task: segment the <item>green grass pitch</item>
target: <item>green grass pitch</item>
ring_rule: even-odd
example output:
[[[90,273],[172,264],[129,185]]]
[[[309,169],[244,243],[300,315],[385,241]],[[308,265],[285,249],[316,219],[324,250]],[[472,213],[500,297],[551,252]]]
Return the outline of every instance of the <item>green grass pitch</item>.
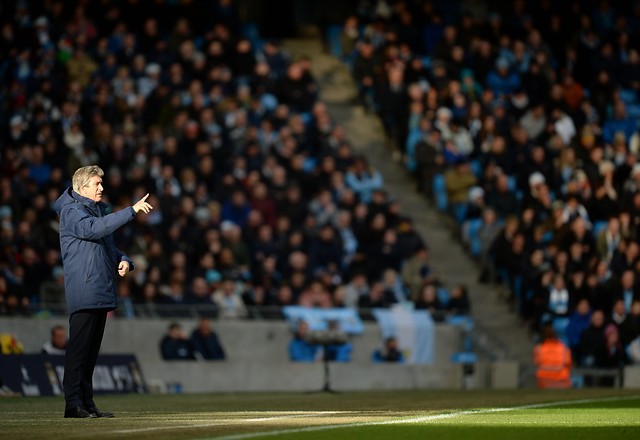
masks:
[[[117,413],[114,419],[64,419],[62,415],[64,403],[61,398],[0,398],[0,439],[70,439],[74,438],[109,439],[246,439],[261,438],[308,439],[492,439],[564,439],[640,439],[640,390],[589,389],[554,391],[521,389],[505,391],[403,391],[327,393],[260,393],[99,396],[95,399],[100,407]]]

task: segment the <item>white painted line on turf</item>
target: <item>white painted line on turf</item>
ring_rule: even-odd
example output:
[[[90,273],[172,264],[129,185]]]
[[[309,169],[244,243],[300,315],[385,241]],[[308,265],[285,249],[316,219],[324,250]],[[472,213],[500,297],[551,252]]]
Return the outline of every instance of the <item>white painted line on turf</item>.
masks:
[[[155,431],[163,430],[203,428],[226,425],[229,425],[231,420],[226,419],[224,420],[208,423],[204,423],[184,425],[161,426],[110,431],[109,433],[116,434],[130,434]],[[318,417],[337,414],[341,411],[319,411],[311,413],[301,412],[298,411],[294,414],[290,414],[278,416],[260,417],[256,417],[247,419],[239,418],[232,420],[242,423],[252,422],[251,423],[280,420],[313,417]]]
[[[478,410],[467,410],[448,413],[414,417],[392,420],[369,422],[360,422],[330,425],[314,426],[253,433],[237,434],[219,437],[215,437],[216,440],[241,440],[289,434],[347,428],[370,426],[422,423],[432,421],[444,419],[454,418],[467,415],[486,414],[521,410],[560,406],[565,406],[603,402],[620,401],[637,399],[639,396],[624,396],[604,398],[583,399],[541,403],[510,407],[480,409]]]

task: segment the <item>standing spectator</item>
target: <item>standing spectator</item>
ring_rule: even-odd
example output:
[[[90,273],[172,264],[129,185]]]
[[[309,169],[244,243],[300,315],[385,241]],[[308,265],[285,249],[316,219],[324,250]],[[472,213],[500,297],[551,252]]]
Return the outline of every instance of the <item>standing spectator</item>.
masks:
[[[384,127],[388,145],[395,147],[394,152],[394,157],[400,159],[398,148],[403,148],[404,144],[404,135],[406,128],[402,125],[406,123],[408,98],[407,95],[406,86],[403,79],[403,69],[399,66],[389,66],[387,70],[386,80],[382,88],[379,99],[379,110]]]
[[[206,318],[201,318],[198,327],[194,329],[191,335],[190,341],[193,348],[195,357],[199,359],[210,360],[224,360],[226,356],[217,334],[212,328],[210,319]]]
[[[542,342],[534,347],[534,362],[537,368],[536,375],[539,388],[571,388],[570,374],[572,363],[572,359],[571,352],[565,344],[556,337],[555,332],[551,324],[546,324],[542,331]]]

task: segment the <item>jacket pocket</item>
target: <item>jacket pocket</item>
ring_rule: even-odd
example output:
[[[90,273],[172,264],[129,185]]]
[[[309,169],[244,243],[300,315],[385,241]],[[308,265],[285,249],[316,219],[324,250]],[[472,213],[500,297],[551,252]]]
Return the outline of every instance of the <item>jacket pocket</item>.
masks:
[[[84,282],[85,286],[87,284],[91,275],[94,271],[94,268],[92,267],[96,250],[94,246],[91,246],[91,249],[89,253],[88,259],[86,263],[85,269]]]

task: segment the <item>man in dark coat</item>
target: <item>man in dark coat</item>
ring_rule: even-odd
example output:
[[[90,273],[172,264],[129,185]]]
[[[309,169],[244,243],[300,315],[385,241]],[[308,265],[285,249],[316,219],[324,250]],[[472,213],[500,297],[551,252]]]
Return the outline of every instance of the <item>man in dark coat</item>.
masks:
[[[71,187],[67,188],[55,203],[55,209],[60,217],[59,234],[64,273],[65,288],[69,317],[69,339],[66,350],[63,384],[66,404],[64,418],[114,417],[112,413],[100,411],[93,401],[92,377],[100,347],[106,322],[107,313],[117,307],[116,293],[117,275],[124,276],[134,267],[132,261],[116,248],[112,234],[118,229],[133,219],[140,210],[147,214],[153,207],[146,202],[148,194],[133,205],[114,213],[107,214],[108,205],[102,202],[103,187],[102,182],[103,170],[96,165],[79,168],[74,174]]]
[[[212,328],[210,320],[207,318],[201,318],[198,327],[192,332],[190,340],[196,356],[206,360],[224,360],[226,356],[223,348],[216,333]]]

